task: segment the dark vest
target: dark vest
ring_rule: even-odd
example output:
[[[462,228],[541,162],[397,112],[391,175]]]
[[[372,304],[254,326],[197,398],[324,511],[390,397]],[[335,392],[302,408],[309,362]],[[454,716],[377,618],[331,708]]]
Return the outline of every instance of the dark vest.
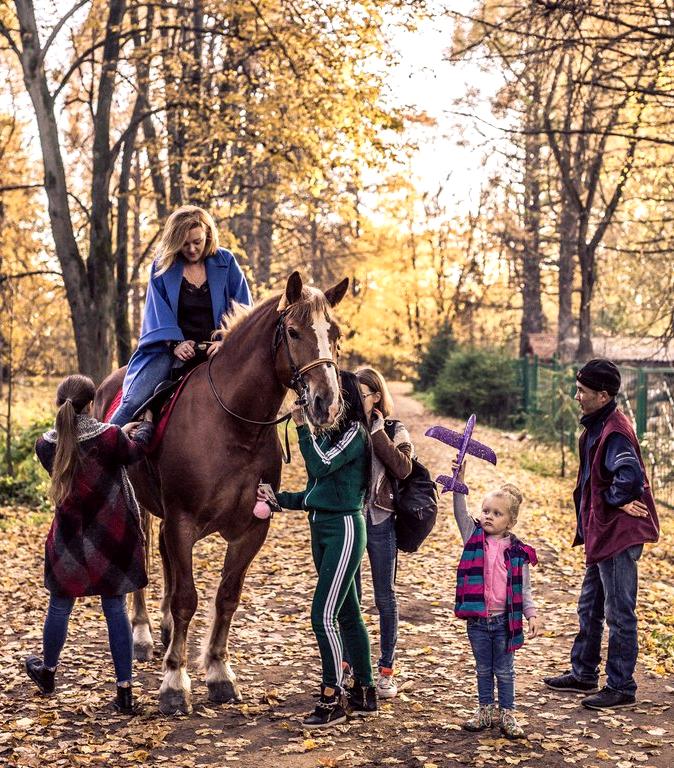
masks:
[[[615,410],[607,419],[589,458],[591,465],[589,480],[580,499],[582,467],[579,467],[578,476],[574,497],[582,518],[583,541],[576,535],[573,546],[584,543],[587,566],[594,564],[614,556],[634,545],[657,541],[659,536],[659,524],[654,502],[637,439],[630,421],[621,411]],[[637,455],[644,477],[644,489],[639,500],[648,508],[650,515],[645,518],[634,517],[604,502],[603,492],[610,487],[613,477],[603,466],[604,447],[608,438],[612,433],[619,433],[629,440]],[[579,454],[583,455],[587,431],[581,435]]]

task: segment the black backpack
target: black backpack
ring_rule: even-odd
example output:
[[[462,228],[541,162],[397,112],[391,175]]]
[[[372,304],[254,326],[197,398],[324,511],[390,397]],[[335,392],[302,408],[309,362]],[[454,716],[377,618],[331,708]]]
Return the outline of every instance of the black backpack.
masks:
[[[396,543],[398,549],[404,552],[416,552],[432,530],[436,522],[438,507],[438,495],[435,482],[431,478],[428,469],[415,458],[412,458],[412,471],[403,481],[389,476],[394,496]],[[390,440],[394,439],[396,420],[385,420],[385,431]]]

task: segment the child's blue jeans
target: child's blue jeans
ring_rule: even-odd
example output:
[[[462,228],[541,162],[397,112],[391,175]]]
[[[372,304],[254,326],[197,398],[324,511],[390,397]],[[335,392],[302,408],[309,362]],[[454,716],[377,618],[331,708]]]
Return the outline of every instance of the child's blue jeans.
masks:
[[[514,662],[514,653],[507,653],[507,613],[489,617],[469,618],[467,622],[467,631],[476,663],[478,693],[479,705],[494,704],[494,678],[496,678],[498,691],[498,701],[500,709],[514,709],[514,685],[515,681]]]
[[[126,608],[126,594],[110,597],[101,597],[101,603],[108,627],[109,643],[115,669],[117,684],[131,682],[132,673],[132,655],[133,647],[132,632]],[[74,598],[58,596],[51,594],[43,631],[43,665],[52,669],[56,667],[66,639],[70,615],[75,602]]]

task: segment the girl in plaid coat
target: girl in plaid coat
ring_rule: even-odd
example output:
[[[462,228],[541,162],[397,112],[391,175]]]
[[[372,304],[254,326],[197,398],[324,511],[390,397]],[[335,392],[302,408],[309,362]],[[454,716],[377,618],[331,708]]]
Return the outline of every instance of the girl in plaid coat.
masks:
[[[126,424],[123,428],[98,422],[91,415],[95,387],[90,378],[75,374],[64,379],[57,389],[55,427],[37,440],[35,453],[51,477],[51,497],[55,505],[55,513],[45,546],[45,586],[51,595],[43,633],[43,659],[33,655],[26,659],[26,671],[44,695],[53,693],[56,667],[66,638],[70,614],[76,598],[87,595],[100,595],[107,626],[117,682],[116,709],[126,714],[134,712],[131,688],[132,664],[132,633],[126,607],[126,594],[146,586],[144,539],[137,503],[124,466],[141,459],[152,435],[153,425],[148,422]]]

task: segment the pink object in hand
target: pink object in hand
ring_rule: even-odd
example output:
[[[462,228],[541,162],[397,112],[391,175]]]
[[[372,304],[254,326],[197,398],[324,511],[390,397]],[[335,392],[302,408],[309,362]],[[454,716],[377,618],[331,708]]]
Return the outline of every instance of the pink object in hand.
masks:
[[[269,505],[265,502],[261,501],[257,501],[254,507],[253,512],[254,516],[260,519],[268,519],[271,515],[271,510]]]

